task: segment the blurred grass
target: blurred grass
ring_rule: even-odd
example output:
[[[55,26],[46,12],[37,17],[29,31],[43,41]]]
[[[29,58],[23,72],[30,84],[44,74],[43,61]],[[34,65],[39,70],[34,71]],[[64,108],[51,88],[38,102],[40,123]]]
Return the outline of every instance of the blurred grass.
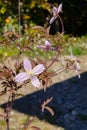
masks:
[[[65,47],[63,52],[65,55],[70,54],[69,49],[70,45],[71,46],[73,54],[76,55],[86,55],[87,53],[87,35],[80,37],[75,37],[67,35],[64,35],[63,38],[63,42],[62,40],[63,45],[66,45],[66,47]],[[38,49],[38,48],[34,46],[33,49],[33,51],[30,51],[28,48],[26,51],[26,48],[23,52],[24,55],[27,56],[34,58],[35,57],[43,57],[47,59],[49,58],[49,59],[56,54],[55,53],[55,52],[52,51],[48,52],[49,53],[42,51],[44,50]],[[19,50],[18,49],[15,45],[15,42],[13,42],[12,45],[7,45],[9,46],[5,45],[7,46],[1,45],[0,48],[0,58],[5,57],[13,57],[18,55],[19,54]],[[27,42],[26,41],[26,38],[24,37],[23,36],[22,42]],[[20,44],[23,45],[22,43]]]
[[[18,50],[13,46],[5,47],[7,46],[1,46],[0,49],[0,57],[8,57],[6,56],[10,57],[18,55]]]
[[[69,47],[73,48],[72,49],[73,54],[78,56],[81,55],[86,55],[87,53],[87,35],[79,37],[75,37],[67,35],[64,35],[63,40],[63,44],[67,43],[67,46],[64,51],[64,54],[70,54],[70,52],[68,48]]]

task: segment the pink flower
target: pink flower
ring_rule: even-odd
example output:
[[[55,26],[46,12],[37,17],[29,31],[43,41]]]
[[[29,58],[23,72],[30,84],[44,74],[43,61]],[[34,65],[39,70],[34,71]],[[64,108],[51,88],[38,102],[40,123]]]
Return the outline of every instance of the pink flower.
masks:
[[[37,75],[41,74],[45,69],[45,66],[44,68],[43,64],[36,65],[32,70],[32,67],[31,62],[27,59],[25,59],[23,64],[25,65],[23,65],[26,72],[19,73],[17,76],[16,74],[15,81],[20,83],[26,81],[24,80],[30,79],[33,86],[38,87],[40,86],[40,82],[38,78],[37,79]]]
[[[50,20],[50,24],[52,24],[57,18],[60,12],[62,12],[62,2],[58,7],[57,9],[57,7],[53,7],[52,13],[53,11],[53,16]]]
[[[70,52],[71,54],[70,59],[72,63],[72,65],[74,69],[78,75],[79,79],[81,77],[78,71],[80,70],[80,65],[77,59],[77,57],[73,56],[72,51],[70,48]]]
[[[38,45],[37,47],[44,50],[48,51],[49,50],[56,50],[53,46],[52,48],[52,44],[47,40],[46,40],[44,45]]]
[[[51,47],[51,43],[50,42],[46,40],[45,42],[45,46],[49,48]]]

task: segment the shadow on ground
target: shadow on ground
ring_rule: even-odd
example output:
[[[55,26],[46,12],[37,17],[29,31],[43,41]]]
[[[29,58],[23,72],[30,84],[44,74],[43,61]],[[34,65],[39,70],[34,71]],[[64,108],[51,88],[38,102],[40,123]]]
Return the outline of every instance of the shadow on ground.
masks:
[[[24,113],[28,115],[36,116],[40,119],[43,120],[43,119],[47,121],[52,124],[60,126],[64,128],[66,129],[64,130],[87,130],[87,72],[85,72],[81,74],[81,78],[79,80],[77,76],[76,76],[62,82],[54,84],[48,88],[46,92],[43,91],[43,90],[36,92],[33,93],[20,98],[14,101],[13,108],[14,109],[22,113]],[[55,114],[56,115],[52,116],[51,115],[48,111],[44,111],[44,114],[41,110],[41,105],[44,100],[51,97],[53,97],[53,100],[47,105],[49,106],[54,110]],[[1,105],[2,108],[5,107],[6,103]]]

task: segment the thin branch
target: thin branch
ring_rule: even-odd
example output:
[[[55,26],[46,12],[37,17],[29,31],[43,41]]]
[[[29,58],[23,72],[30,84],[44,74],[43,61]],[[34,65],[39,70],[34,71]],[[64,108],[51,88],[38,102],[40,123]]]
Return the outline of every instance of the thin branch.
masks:
[[[20,30],[21,22],[21,14],[20,9],[21,11],[20,6],[20,0],[18,0],[18,16],[19,18],[18,23],[19,31],[19,35],[21,35],[21,28]]]

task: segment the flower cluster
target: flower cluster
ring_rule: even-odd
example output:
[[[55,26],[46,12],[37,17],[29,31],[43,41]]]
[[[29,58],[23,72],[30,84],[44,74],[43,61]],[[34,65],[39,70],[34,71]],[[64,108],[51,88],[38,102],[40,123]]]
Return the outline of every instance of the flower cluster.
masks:
[[[44,45],[38,45],[37,47],[46,51],[47,52],[50,50],[55,51],[56,49],[56,48],[51,46],[53,45],[47,40],[46,40]]]
[[[70,58],[72,65],[73,69],[75,70],[78,75],[79,79],[80,77],[79,71],[80,69],[80,65],[78,60],[77,57],[74,56],[71,49],[70,50],[71,54]]]
[[[58,7],[58,8],[54,6],[52,12],[53,12],[53,16],[50,20],[50,24],[52,24],[58,17],[60,12],[62,12],[62,2]]]

